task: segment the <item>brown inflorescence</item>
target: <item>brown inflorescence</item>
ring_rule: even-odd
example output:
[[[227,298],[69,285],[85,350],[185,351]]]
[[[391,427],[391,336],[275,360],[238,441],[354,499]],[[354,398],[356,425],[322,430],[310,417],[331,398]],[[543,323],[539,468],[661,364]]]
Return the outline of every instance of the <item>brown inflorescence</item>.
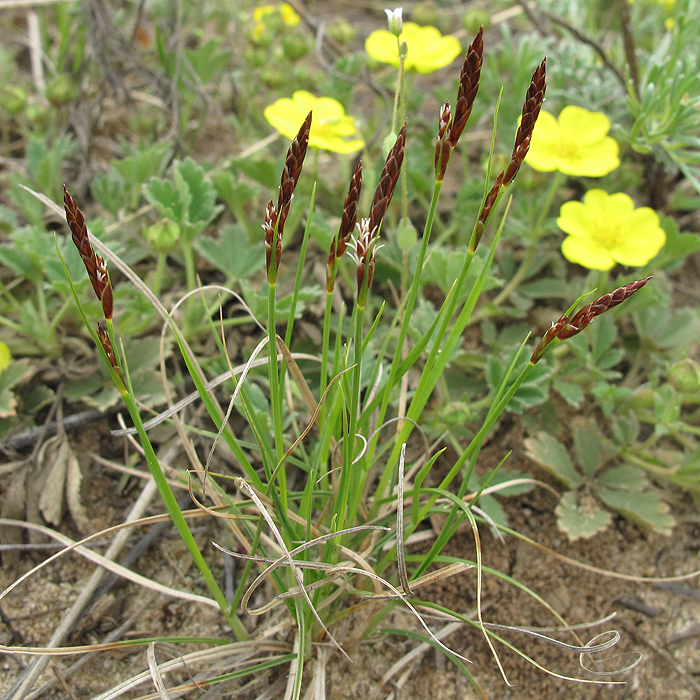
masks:
[[[377,186],[369,212],[369,217],[363,218],[357,226],[358,230],[356,245],[358,305],[364,307],[366,300],[366,295],[371,285],[375,266],[376,252],[376,244],[379,231],[399,178],[404,158],[406,138],[406,124],[404,123],[394,145],[388,155]]]
[[[458,94],[453,115],[448,102],[443,105],[440,112],[437,142],[435,156],[435,174],[438,181],[443,179],[452,151],[457,144],[470,116],[478,90],[483,59],[483,26],[478,32],[468,50],[461,70]]]
[[[643,279],[629,283],[601,297],[584,307],[572,316],[562,315],[545,334],[533,353],[530,362],[534,364],[541,358],[549,344],[556,339],[561,341],[573,337],[583,330],[598,316],[620,304],[644,286],[652,278],[650,276]]]
[[[406,133],[406,124],[404,124],[398,135],[395,143],[388,155],[378,183],[370,209],[369,218],[369,229],[376,236],[394,192],[400,173],[405,153]]]
[[[123,383],[124,380],[121,369],[118,364],[112,347],[111,341],[109,336],[99,323],[97,325],[97,336],[105,352],[107,359],[111,366]]]
[[[483,59],[483,27],[480,27],[474,40],[468,49],[461,71],[457,102],[455,103],[454,115],[449,134],[449,142],[452,148],[455,147],[465,127],[471,113],[478,90]]]
[[[281,245],[281,236],[276,232],[277,216],[277,212],[271,200],[266,207],[265,221],[262,225],[264,235],[266,254],[266,261],[268,280],[272,282],[276,280],[277,272],[280,262],[282,246]],[[272,265],[273,249],[275,253],[275,263],[273,270]]]
[[[489,192],[484,202],[477,221],[473,245],[475,250],[481,239],[486,224],[496,201],[502,190],[513,182],[528,152],[534,127],[544,101],[546,88],[546,57],[538,66],[531,78],[523,108],[521,122],[517,132],[513,151],[507,168],[499,174],[494,185]]]
[[[278,232],[281,237],[293,196],[302,168],[307,151],[313,112],[309,112],[297,135],[293,140],[287,154],[282,174],[277,206],[278,222]]]
[[[312,112],[309,113],[292,142],[288,151],[282,173],[277,206],[271,201],[267,204],[265,220],[262,226],[265,234],[265,240],[268,282],[275,283],[281,255],[283,230],[296,186],[298,182],[308,147],[310,129],[312,120]],[[272,270],[273,250],[275,254],[275,264]]]
[[[363,218],[358,225],[357,243],[356,244],[357,266],[356,273],[357,279],[358,301],[362,292],[368,290],[371,286],[375,266],[377,229],[370,228],[370,218]],[[366,273],[367,277],[367,284],[363,291],[363,285]]]
[[[326,271],[327,289],[329,293],[333,291],[335,278],[335,268],[336,262],[344,253],[354,231],[357,219],[357,212],[362,182],[362,162],[359,161],[354,172],[344,204],[340,227],[337,236],[331,241]]]
[[[451,120],[451,109],[448,101],[441,107],[439,117],[438,134],[435,152],[435,176],[438,181],[443,180],[452,149],[449,142],[449,127]]]
[[[95,252],[90,242],[84,217],[74,200],[64,185],[64,206],[67,222],[71,231],[73,241],[77,248],[84,263],[95,294],[101,303],[105,319],[110,320],[113,314],[113,293],[111,284],[104,259]]]
[[[515,178],[529,150],[532,134],[545,97],[546,87],[546,57],[539,65],[533,75],[528,89],[523,107],[521,121],[516,136],[515,143],[510,162],[504,176],[504,186],[508,186]]]

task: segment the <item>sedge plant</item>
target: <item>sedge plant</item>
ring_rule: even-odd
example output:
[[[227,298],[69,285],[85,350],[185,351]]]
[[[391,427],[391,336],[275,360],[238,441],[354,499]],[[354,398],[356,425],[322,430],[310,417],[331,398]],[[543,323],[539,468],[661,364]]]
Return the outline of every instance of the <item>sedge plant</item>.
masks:
[[[293,658],[288,679],[288,697],[301,697],[304,665],[317,644],[328,638],[343,654],[338,623],[363,604],[379,602],[386,607],[367,630],[368,634],[397,604],[408,608],[423,628],[422,637],[444,653],[471,679],[465,658],[439,641],[418,611],[422,585],[476,568],[475,586],[480,600],[482,570],[478,545],[476,561],[445,558],[444,549],[461,522],[468,519],[478,544],[478,527],[484,516],[478,507],[479,493],[469,493],[468,484],[484,442],[508,404],[550,348],[585,329],[596,317],[623,302],[649,281],[645,279],[624,286],[575,312],[576,303],[556,322],[534,349],[527,350],[527,337],[495,390],[489,410],[469,443],[433,486],[431,473],[442,453],[430,448],[414,451],[412,433],[419,432],[422,414],[461,339],[481,295],[506,219],[504,215],[486,250],[484,236],[504,194],[524,162],[545,95],[545,60],[536,67],[527,91],[511,157],[492,183],[489,170],[481,203],[476,212],[465,262],[426,332],[417,339],[409,335],[445,173],[470,116],[478,92],[484,48],[481,29],[466,52],[454,108],[446,101],[438,114],[433,191],[413,272],[400,303],[391,312],[372,289],[385,217],[401,175],[410,128],[404,124],[386,158],[366,217],[359,216],[362,163],[352,174],[338,230],[329,249],[326,270],[326,299],[320,352],[314,359],[321,372],[305,371],[290,345],[294,338],[294,312],[282,318],[277,306],[284,244],[284,230],[315,124],[312,112],[304,120],[286,155],[277,201],[267,204],[263,222],[268,308],[266,331],[237,382],[228,413],[224,417],[175,322],[169,324],[217,435],[227,443],[235,459],[235,499],[220,486],[227,476],[202,468],[191,481],[192,493],[206,510],[230,527],[237,551],[219,548],[246,562],[229,605],[178,508],[143,423],[113,319],[113,291],[106,264],[91,245],[82,213],[66,190],[65,209],[70,229],[101,305],[105,324],[89,330],[129,411],[166,508],[211,593],[239,640],[248,636],[237,611],[258,616],[285,605],[294,628]],[[417,530],[435,511],[447,512],[447,521],[426,554],[419,556],[404,552]],[[334,311],[333,296],[338,293],[338,272],[349,256],[354,267],[352,308],[348,315]],[[478,628],[495,654],[496,641],[512,648],[482,618],[480,607],[477,621],[443,609],[442,614]],[[398,410],[402,381],[411,368],[421,372],[405,411]],[[267,376],[255,376],[255,384],[266,389],[252,401],[254,366],[263,350],[267,356]],[[251,607],[251,597],[265,583],[273,598],[257,610]],[[235,406],[247,426],[245,435],[235,433],[227,419]],[[294,282],[293,303],[298,298],[305,261],[302,253]],[[208,495],[223,509],[213,510],[204,503]],[[477,268],[474,285],[467,287],[471,267]],[[302,246],[305,252],[309,234],[309,213]],[[397,424],[387,440],[383,427]],[[277,332],[282,323],[287,323],[284,340]],[[538,598],[561,625],[563,620]]]

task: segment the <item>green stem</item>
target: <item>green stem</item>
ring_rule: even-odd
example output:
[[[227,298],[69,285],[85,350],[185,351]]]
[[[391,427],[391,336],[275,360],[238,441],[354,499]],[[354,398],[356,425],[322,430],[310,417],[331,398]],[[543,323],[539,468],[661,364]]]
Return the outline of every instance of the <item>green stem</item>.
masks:
[[[399,334],[389,375],[383,394],[377,421],[377,425],[382,423],[388,407],[391,391],[398,379],[398,369],[401,363],[401,359],[411,317],[420,287],[420,278],[427,253],[427,249],[435,217],[438,200],[442,185],[442,181],[435,181],[433,193],[426,219],[420,249],[416,263],[416,271],[409,292],[408,298],[401,322]],[[372,440],[367,452],[370,461],[378,440],[378,436]]]
[[[284,454],[283,443],[282,416],[282,397],[280,393],[279,370],[277,352],[275,314],[276,306],[276,282],[269,283],[268,296],[268,358],[268,369],[270,389],[270,402],[273,422],[275,445],[275,451],[277,463],[281,461]],[[279,491],[281,505],[286,513],[287,507],[286,469],[283,463],[278,471]],[[271,264],[275,265],[277,261],[273,259]]]
[[[320,381],[319,400],[323,395],[327,387],[328,369],[328,360],[330,340],[330,325],[332,310],[332,304],[333,292],[327,292],[324,319],[322,342],[322,354],[320,372]],[[323,409],[321,413],[321,432],[327,410]]]
[[[348,426],[343,445],[343,461],[338,500],[335,511],[337,518],[336,530],[344,529],[347,515],[346,511],[349,498],[351,480],[355,472],[353,465],[355,450],[360,390],[363,319],[365,307],[356,305],[353,343],[354,347],[354,368],[352,374],[352,382],[350,394]],[[364,287],[367,281],[367,275],[365,275]],[[349,516],[347,522],[353,522]]]
[[[159,296],[162,283],[162,279],[165,266],[166,259],[167,257],[165,253],[158,253],[152,288],[155,295]]]

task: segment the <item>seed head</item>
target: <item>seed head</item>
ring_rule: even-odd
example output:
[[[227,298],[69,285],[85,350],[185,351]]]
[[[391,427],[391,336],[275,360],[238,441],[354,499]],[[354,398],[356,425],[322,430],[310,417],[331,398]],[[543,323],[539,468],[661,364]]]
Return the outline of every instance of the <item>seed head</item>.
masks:
[[[559,318],[545,334],[533,353],[530,362],[534,364],[540,359],[549,345],[556,339],[560,341],[573,337],[582,331],[592,322],[594,318],[617,306],[639,290],[652,278],[650,276],[641,280],[629,283],[599,298],[590,304],[585,306],[571,317],[564,315]]]
[[[281,237],[291,203],[294,191],[301,173],[308,146],[310,129],[312,120],[312,112],[309,112],[297,135],[293,140],[287,154],[282,174],[277,207],[278,217],[278,231]]]
[[[378,231],[394,192],[400,173],[404,157],[406,137],[406,124],[404,124],[398,135],[395,143],[388,155],[378,183],[370,209],[369,226],[369,231]]]
[[[451,120],[451,111],[449,102],[446,102],[441,108],[439,117],[438,134],[435,153],[435,174],[438,181],[443,180],[447,165],[451,154],[452,148],[449,142],[449,128]]]
[[[539,65],[533,74],[526,96],[525,102],[523,106],[521,121],[516,135],[515,144],[509,165],[504,176],[504,186],[508,185],[513,181],[525,158],[529,149],[532,134],[544,100],[546,88],[546,57]]]
[[[458,97],[455,107],[454,116],[449,135],[449,141],[451,148],[455,147],[465,127],[471,113],[478,90],[483,59],[483,27],[481,27],[468,50],[461,71]]]
[[[105,319],[110,320],[113,315],[113,293],[111,284],[104,259],[95,252],[90,242],[84,217],[74,200],[64,185],[64,206],[67,222],[71,231],[73,241],[77,248],[85,266],[94,291],[102,306]]]

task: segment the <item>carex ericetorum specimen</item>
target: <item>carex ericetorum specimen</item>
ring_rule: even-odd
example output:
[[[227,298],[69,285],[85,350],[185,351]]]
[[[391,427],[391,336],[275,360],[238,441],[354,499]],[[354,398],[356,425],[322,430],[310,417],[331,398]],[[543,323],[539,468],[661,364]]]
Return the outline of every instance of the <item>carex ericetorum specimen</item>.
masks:
[[[113,292],[111,282],[104,259],[96,253],[90,241],[84,216],[64,184],[64,206],[67,222],[71,232],[73,241],[77,248],[85,266],[94,291],[101,304],[105,320],[108,325],[112,323],[113,311]],[[98,338],[105,352],[108,361],[114,370],[121,375],[109,335],[98,322],[97,327]]]
[[[438,134],[435,155],[435,174],[438,181],[443,180],[452,151],[457,144],[470,116],[478,90],[483,59],[483,28],[480,28],[468,50],[461,71],[458,95],[453,114],[448,100],[441,108],[439,119]]]
[[[282,238],[284,227],[296,186],[300,176],[307,150],[312,119],[312,112],[310,112],[302,124],[288,151],[283,169],[279,191],[277,207],[270,201],[267,206],[265,220],[263,227],[265,238],[267,272],[268,280],[272,285],[276,280],[279,267],[282,248]]]
[[[330,294],[334,288],[338,260],[342,257],[352,237],[357,220],[357,208],[361,191],[362,181],[362,161],[359,160],[351,180],[347,196],[345,200],[339,229],[330,246],[326,272],[327,290]]]
[[[478,246],[486,224],[493,210],[495,204],[505,188],[513,182],[528,152],[533,131],[545,97],[546,85],[546,57],[539,65],[533,74],[524,102],[520,124],[516,134],[515,143],[509,164],[498,176],[495,183],[488,193],[478,218],[474,239],[471,245],[475,248]]]
[[[590,304],[585,306],[573,315],[565,314],[560,317],[545,334],[533,353],[530,360],[533,364],[538,362],[548,348],[555,340],[562,341],[575,336],[583,330],[598,316],[620,304],[644,286],[652,278],[651,276],[629,283],[618,288],[612,292],[602,296]]]
[[[364,308],[367,298],[367,292],[371,286],[375,265],[377,240],[382,222],[398,182],[404,158],[406,141],[406,124],[404,124],[398,135],[395,143],[387,156],[370,208],[369,217],[362,219],[358,226],[358,231],[356,239],[357,285],[357,305]]]

